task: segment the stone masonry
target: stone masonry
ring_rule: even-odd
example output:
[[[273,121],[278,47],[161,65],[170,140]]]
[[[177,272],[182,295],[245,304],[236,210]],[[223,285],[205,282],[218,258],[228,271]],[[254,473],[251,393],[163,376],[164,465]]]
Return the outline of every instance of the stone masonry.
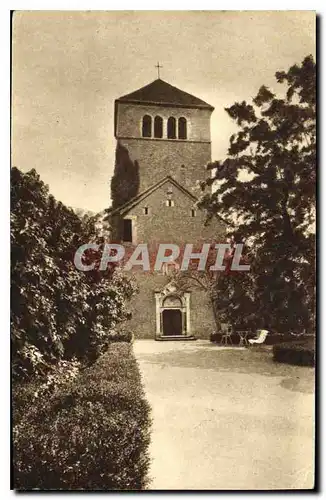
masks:
[[[138,195],[111,213],[111,221],[118,220],[118,226],[122,228],[124,220],[130,219],[132,227],[132,241],[125,244],[133,248],[140,243],[147,243],[150,248],[161,243],[179,244],[182,248],[187,242],[198,248],[203,243],[221,241],[222,227],[215,222],[210,226],[204,226],[205,216],[196,206],[200,191],[197,181],[204,181],[209,176],[205,167],[211,160],[210,118],[213,108],[206,103],[160,80],[156,80],[147,86],[119,99],[115,103],[115,138],[128,150],[131,160],[138,162],[140,187]],[[133,300],[131,306],[133,317],[129,325],[137,338],[168,339],[167,334],[164,330],[169,317],[164,308],[164,298],[167,293],[166,287],[171,285],[171,277],[163,271],[150,272],[134,269],[140,292]],[[182,292],[171,287],[170,307],[176,308],[179,299],[182,315],[182,328],[176,324],[176,332],[173,338],[208,338],[215,326],[212,309],[207,293],[198,287],[192,287],[186,294],[186,299]],[[186,119],[187,134],[186,139],[168,139],[167,134],[167,124],[170,117]],[[145,115],[150,116],[153,124],[157,115],[163,119],[163,133],[161,138],[153,137],[143,137],[143,119]],[[123,241],[123,233],[118,236],[118,241]]]

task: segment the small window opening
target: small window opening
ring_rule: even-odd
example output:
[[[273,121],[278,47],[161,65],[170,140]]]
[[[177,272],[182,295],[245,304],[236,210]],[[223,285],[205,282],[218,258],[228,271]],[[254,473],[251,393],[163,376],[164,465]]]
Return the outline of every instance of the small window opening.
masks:
[[[151,131],[152,127],[152,120],[151,116],[147,115],[146,114],[143,118],[142,127],[142,136],[145,137],[151,137],[152,133]]]
[[[163,120],[160,116],[156,116],[154,120],[154,137],[157,138],[162,138],[163,136]]]
[[[148,207],[144,207],[143,211],[144,215],[148,215],[149,213],[149,208]]]
[[[192,209],[191,212],[191,216],[194,217],[196,216],[196,212],[195,209]]]
[[[132,242],[132,220],[130,219],[123,219],[123,241],[126,242]]]
[[[180,117],[178,121],[178,138],[183,140],[187,139],[187,121],[184,117]]]
[[[176,139],[176,120],[174,117],[170,117],[168,120],[167,125],[167,137],[170,139]]]
[[[175,206],[174,205],[174,201],[170,199],[167,199],[166,202],[166,206],[171,207]]]

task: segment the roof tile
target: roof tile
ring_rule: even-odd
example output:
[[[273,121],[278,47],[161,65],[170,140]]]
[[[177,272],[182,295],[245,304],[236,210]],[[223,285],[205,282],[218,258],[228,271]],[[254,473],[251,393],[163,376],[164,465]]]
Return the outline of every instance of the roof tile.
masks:
[[[119,102],[132,102],[139,103],[167,105],[188,107],[214,109],[213,107],[204,101],[194,96],[179,89],[160,79],[157,79],[149,84],[133,92],[123,96],[116,100]]]

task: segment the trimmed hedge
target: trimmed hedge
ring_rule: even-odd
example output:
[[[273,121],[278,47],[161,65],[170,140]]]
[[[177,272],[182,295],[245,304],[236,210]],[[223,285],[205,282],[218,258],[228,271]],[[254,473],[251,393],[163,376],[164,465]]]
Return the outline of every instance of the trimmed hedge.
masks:
[[[273,357],[274,361],[279,362],[297,365],[308,366],[315,366],[315,346],[313,341],[298,341],[296,342],[290,342],[279,344],[273,345]]]
[[[137,364],[130,344],[120,342],[111,344],[107,352],[98,359],[91,367],[84,369],[76,379],[65,387],[58,390],[52,397],[40,399],[30,408],[13,429],[14,458],[14,488],[21,490],[140,490],[145,488],[148,482],[150,430],[150,407],[145,399]]]
[[[120,330],[116,332],[112,330],[108,336],[107,338],[109,342],[127,342],[132,343],[134,340],[134,335],[131,331],[127,330],[120,329]]]

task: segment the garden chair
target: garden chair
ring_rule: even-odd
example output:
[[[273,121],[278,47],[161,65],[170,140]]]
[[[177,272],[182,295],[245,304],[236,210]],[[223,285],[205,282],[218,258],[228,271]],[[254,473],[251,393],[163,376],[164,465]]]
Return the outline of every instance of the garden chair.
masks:
[[[264,343],[266,339],[269,332],[266,330],[260,329],[262,330],[257,330],[257,333],[256,338],[250,339],[248,341],[250,346],[251,345],[259,345]]]
[[[232,328],[230,324],[225,323],[221,323],[221,331],[222,335],[220,343],[220,345],[227,345],[228,343],[229,342],[232,346],[232,337],[231,339],[232,332]]]

